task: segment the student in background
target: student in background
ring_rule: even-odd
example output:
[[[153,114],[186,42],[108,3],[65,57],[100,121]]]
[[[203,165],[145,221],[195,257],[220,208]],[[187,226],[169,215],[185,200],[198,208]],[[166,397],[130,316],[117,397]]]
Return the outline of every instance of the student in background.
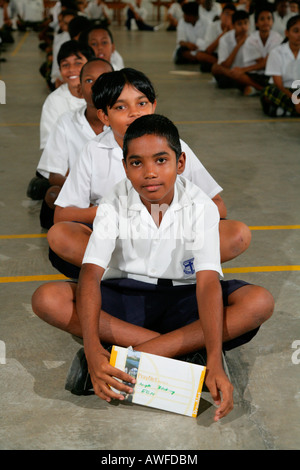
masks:
[[[289,8],[290,12],[294,14],[295,15],[299,14],[300,12],[299,2],[298,0],[294,1],[290,0],[289,3]]]
[[[109,26],[111,22],[111,12],[109,8],[107,6],[104,0],[91,0],[86,7],[84,11],[87,16],[90,20],[98,23],[105,27]]]
[[[101,25],[92,25],[79,36],[79,41],[87,46],[90,46],[93,50],[96,57],[105,59],[112,64],[114,70],[119,70],[124,68],[124,64],[123,59],[119,52],[116,49],[112,33],[109,29]]]
[[[103,132],[103,123],[98,119],[97,112],[92,100],[92,85],[101,74],[112,71],[112,65],[103,59],[93,58],[88,61],[82,68],[80,74],[80,93],[87,104],[76,111],[69,111],[60,116],[55,126],[51,132],[37,167],[37,172],[49,180],[49,187],[43,201],[40,213],[40,222],[42,227],[48,229],[53,225],[53,219],[55,206],[54,203],[64,183],[69,172],[85,144]]]
[[[71,39],[68,28],[69,23],[77,16],[77,11],[64,9],[58,16],[59,27],[59,31],[54,34],[52,48],[52,60],[51,77],[51,81],[55,88],[56,88],[62,84],[62,79],[57,58],[60,49],[63,44]]]
[[[171,4],[167,12],[167,18],[168,24],[167,31],[176,31],[179,20],[183,18],[182,4],[183,5],[188,0],[176,0],[171,3]]]
[[[186,64],[190,63],[199,64],[203,57],[202,52],[205,48],[205,37],[208,26],[210,22],[205,18],[199,17],[199,10],[197,2],[188,2],[182,5],[183,17],[179,22],[177,28],[177,42],[174,54],[174,60],[175,64]],[[213,57],[209,57],[205,54],[206,61],[213,63],[216,59]]]
[[[210,56],[215,56],[215,61],[217,63],[219,42],[222,36],[229,31],[233,29],[232,18],[233,13],[236,11],[235,6],[229,3],[224,5],[221,15],[219,20],[214,21],[209,24],[205,37],[205,42],[207,46],[204,52]],[[210,72],[212,67],[212,61],[206,63],[204,53],[200,67],[201,72]]]
[[[255,11],[255,17],[256,31],[250,34],[245,43],[243,49],[243,54],[244,66],[239,69],[240,70],[235,69],[235,77],[239,84],[245,85],[244,91],[244,95],[250,96],[256,94],[264,88],[268,84],[269,77],[265,75],[265,68],[268,56],[272,49],[281,43],[283,38],[280,34],[272,30],[273,22],[272,7],[265,5]]]
[[[125,25],[127,29],[133,31],[133,30],[150,31],[157,31],[161,26],[153,26],[146,23],[147,16],[147,12],[146,8],[142,6],[142,0],[134,0],[134,3],[128,3],[127,15],[127,19]]]
[[[289,9],[289,1],[283,0],[276,0],[275,4],[274,19],[273,30],[277,32],[282,36],[284,37],[286,28],[287,22],[293,15],[293,14]]]
[[[197,1],[199,5],[199,18],[204,17],[210,21],[211,22],[215,21],[219,19],[222,11],[222,6],[214,0],[197,0]]]
[[[234,72],[239,70],[244,66],[243,53],[243,47],[249,35],[249,15],[246,11],[240,10],[234,13],[232,17],[233,29],[222,36],[219,42],[218,59],[218,63],[214,64],[212,68],[212,73],[216,80],[219,88],[239,88],[244,91],[245,85],[243,84],[239,84],[236,79],[239,74]],[[254,81],[250,84],[254,86]]]
[[[57,120],[60,115],[67,111],[74,110],[85,105],[85,101],[80,94],[78,86],[80,83],[80,72],[82,67],[94,54],[91,48],[82,45],[77,41],[71,40],[64,43],[60,49],[57,58],[62,79],[64,83],[54,91],[48,95],[43,105],[42,110],[40,124],[40,149],[44,148],[50,133],[55,125]]]
[[[270,53],[267,61],[265,74],[270,77],[270,84],[261,92],[261,102],[264,113],[272,117],[291,116],[299,116],[300,112],[299,83],[300,57],[300,15],[296,15],[289,19],[287,24],[286,35],[287,41],[273,49]],[[296,85],[297,91],[293,86],[294,81],[299,81]]]

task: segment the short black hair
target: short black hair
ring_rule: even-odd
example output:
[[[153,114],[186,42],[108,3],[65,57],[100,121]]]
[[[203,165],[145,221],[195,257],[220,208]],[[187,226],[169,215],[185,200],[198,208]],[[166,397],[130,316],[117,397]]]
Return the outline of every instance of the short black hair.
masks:
[[[227,10],[230,10],[234,12],[236,12],[236,8],[234,4],[230,3],[227,3],[223,6],[222,11],[223,12]]]
[[[83,72],[86,66],[92,62],[101,62],[108,65],[111,69],[112,71],[114,70],[113,67],[110,62],[102,58],[94,57],[93,57],[87,61],[83,66],[81,69],[80,74],[80,83],[82,79]]]
[[[151,114],[149,115],[145,115],[138,118],[132,122],[126,131],[123,143],[123,157],[126,162],[128,151],[128,145],[130,141],[148,135],[155,135],[166,139],[170,148],[175,152],[177,162],[182,152],[180,139],[177,127],[167,117],[157,114]]]
[[[90,22],[88,18],[84,16],[80,15],[76,15],[70,22],[68,25],[68,31],[72,40],[75,37],[80,33],[85,30],[90,26]]]
[[[287,21],[286,30],[288,30],[292,27],[297,23],[300,21],[300,15],[298,14],[293,16]]]
[[[196,2],[188,2],[182,5],[182,10],[184,14],[194,16],[196,17],[199,16],[199,4]]]
[[[94,52],[89,46],[81,45],[78,41],[74,40],[69,40],[62,44],[62,45],[59,50],[57,57],[57,61],[59,66],[60,66],[61,61],[73,55],[74,55],[79,58],[79,54],[81,54],[89,60],[90,58],[95,57]]]
[[[143,73],[131,68],[123,68],[122,70],[102,74],[95,82],[92,88],[92,97],[95,107],[102,110],[107,114],[107,109],[113,106],[122,92],[125,85],[131,85],[145,95],[152,104],[155,102],[156,98],[154,87],[148,77]]]
[[[238,21],[246,19],[249,19],[249,13],[244,10],[237,10],[232,16],[232,22],[233,24]]]

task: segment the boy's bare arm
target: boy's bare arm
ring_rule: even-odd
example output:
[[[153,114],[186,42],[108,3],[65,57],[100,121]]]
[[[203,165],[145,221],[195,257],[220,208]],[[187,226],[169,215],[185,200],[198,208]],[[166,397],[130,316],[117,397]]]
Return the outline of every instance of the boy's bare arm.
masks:
[[[86,208],[81,208],[70,206],[66,207],[56,206],[54,216],[54,223],[65,221],[75,221],[92,224],[94,220],[97,210],[97,206],[93,206]]]
[[[221,288],[217,272],[211,271],[200,271],[196,273],[197,287],[197,298],[200,321],[203,329],[205,346],[207,351],[207,373],[205,382],[215,402],[219,406],[215,414],[215,422],[227,415],[233,409],[233,388],[224,370],[222,363],[223,316],[223,305]]]
[[[91,264],[84,264],[81,269],[76,297],[77,312],[81,325],[85,352],[88,364],[89,370],[95,393],[104,400],[109,401],[113,398],[124,400],[123,396],[111,390],[110,386],[118,390],[128,393],[133,392],[130,387],[119,382],[116,378],[123,380],[129,383],[135,383],[134,379],[129,375],[114,367],[109,364],[109,353],[105,350],[101,344],[99,336],[99,326],[101,306],[101,299],[100,284],[104,271],[101,267]]]
[[[226,206],[222,198],[218,193],[212,200],[217,206],[219,211],[220,217],[221,218],[226,218],[227,215],[227,211]]]

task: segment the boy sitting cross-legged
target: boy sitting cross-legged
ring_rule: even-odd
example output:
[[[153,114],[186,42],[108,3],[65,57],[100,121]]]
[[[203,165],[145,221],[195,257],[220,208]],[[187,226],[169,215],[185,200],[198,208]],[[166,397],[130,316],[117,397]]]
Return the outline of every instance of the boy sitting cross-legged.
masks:
[[[222,348],[228,349],[247,342],[256,334],[260,325],[269,318],[273,310],[273,298],[265,289],[236,280],[220,282],[219,214],[216,206],[201,189],[180,175],[184,169],[186,157],[182,149],[177,129],[167,118],[153,114],[137,118],[129,127],[125,135],[123,149],[123,163],[127,178],[118,183],[99,204],[92,233],[84,257],[78,285],[74,282],[50,283],[40,286],[33,296],[32,305],[35,313],[53,326],[83,338],[84,350],[94,391],[99,397],[109,402],[114,398],[122,400],[123,396],[113,391],[110,387],[131,393],[132,387],[120,382],[115,378],[134,384],[134,378],[109,364],[109,354],[102,344],[113,344],[176,359],[205,347],[207,354],[207,367],[206,384],[218,408],[215,414],[216,421],[228,414],[233,407],[233,388],[222,366]],[[78,389],[77,377],[87,383],[80,363],[79,371],[72,371],[73,385]]]

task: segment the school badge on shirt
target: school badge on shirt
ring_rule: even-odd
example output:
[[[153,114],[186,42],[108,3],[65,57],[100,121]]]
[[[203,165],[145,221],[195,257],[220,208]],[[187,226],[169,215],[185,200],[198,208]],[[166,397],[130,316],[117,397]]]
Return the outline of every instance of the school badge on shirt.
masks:
[[[184,278],[187,278],[195,274],[194,262],[194,258],[191,258],[187,260],[181,262],[181,264],[183,271]]]

